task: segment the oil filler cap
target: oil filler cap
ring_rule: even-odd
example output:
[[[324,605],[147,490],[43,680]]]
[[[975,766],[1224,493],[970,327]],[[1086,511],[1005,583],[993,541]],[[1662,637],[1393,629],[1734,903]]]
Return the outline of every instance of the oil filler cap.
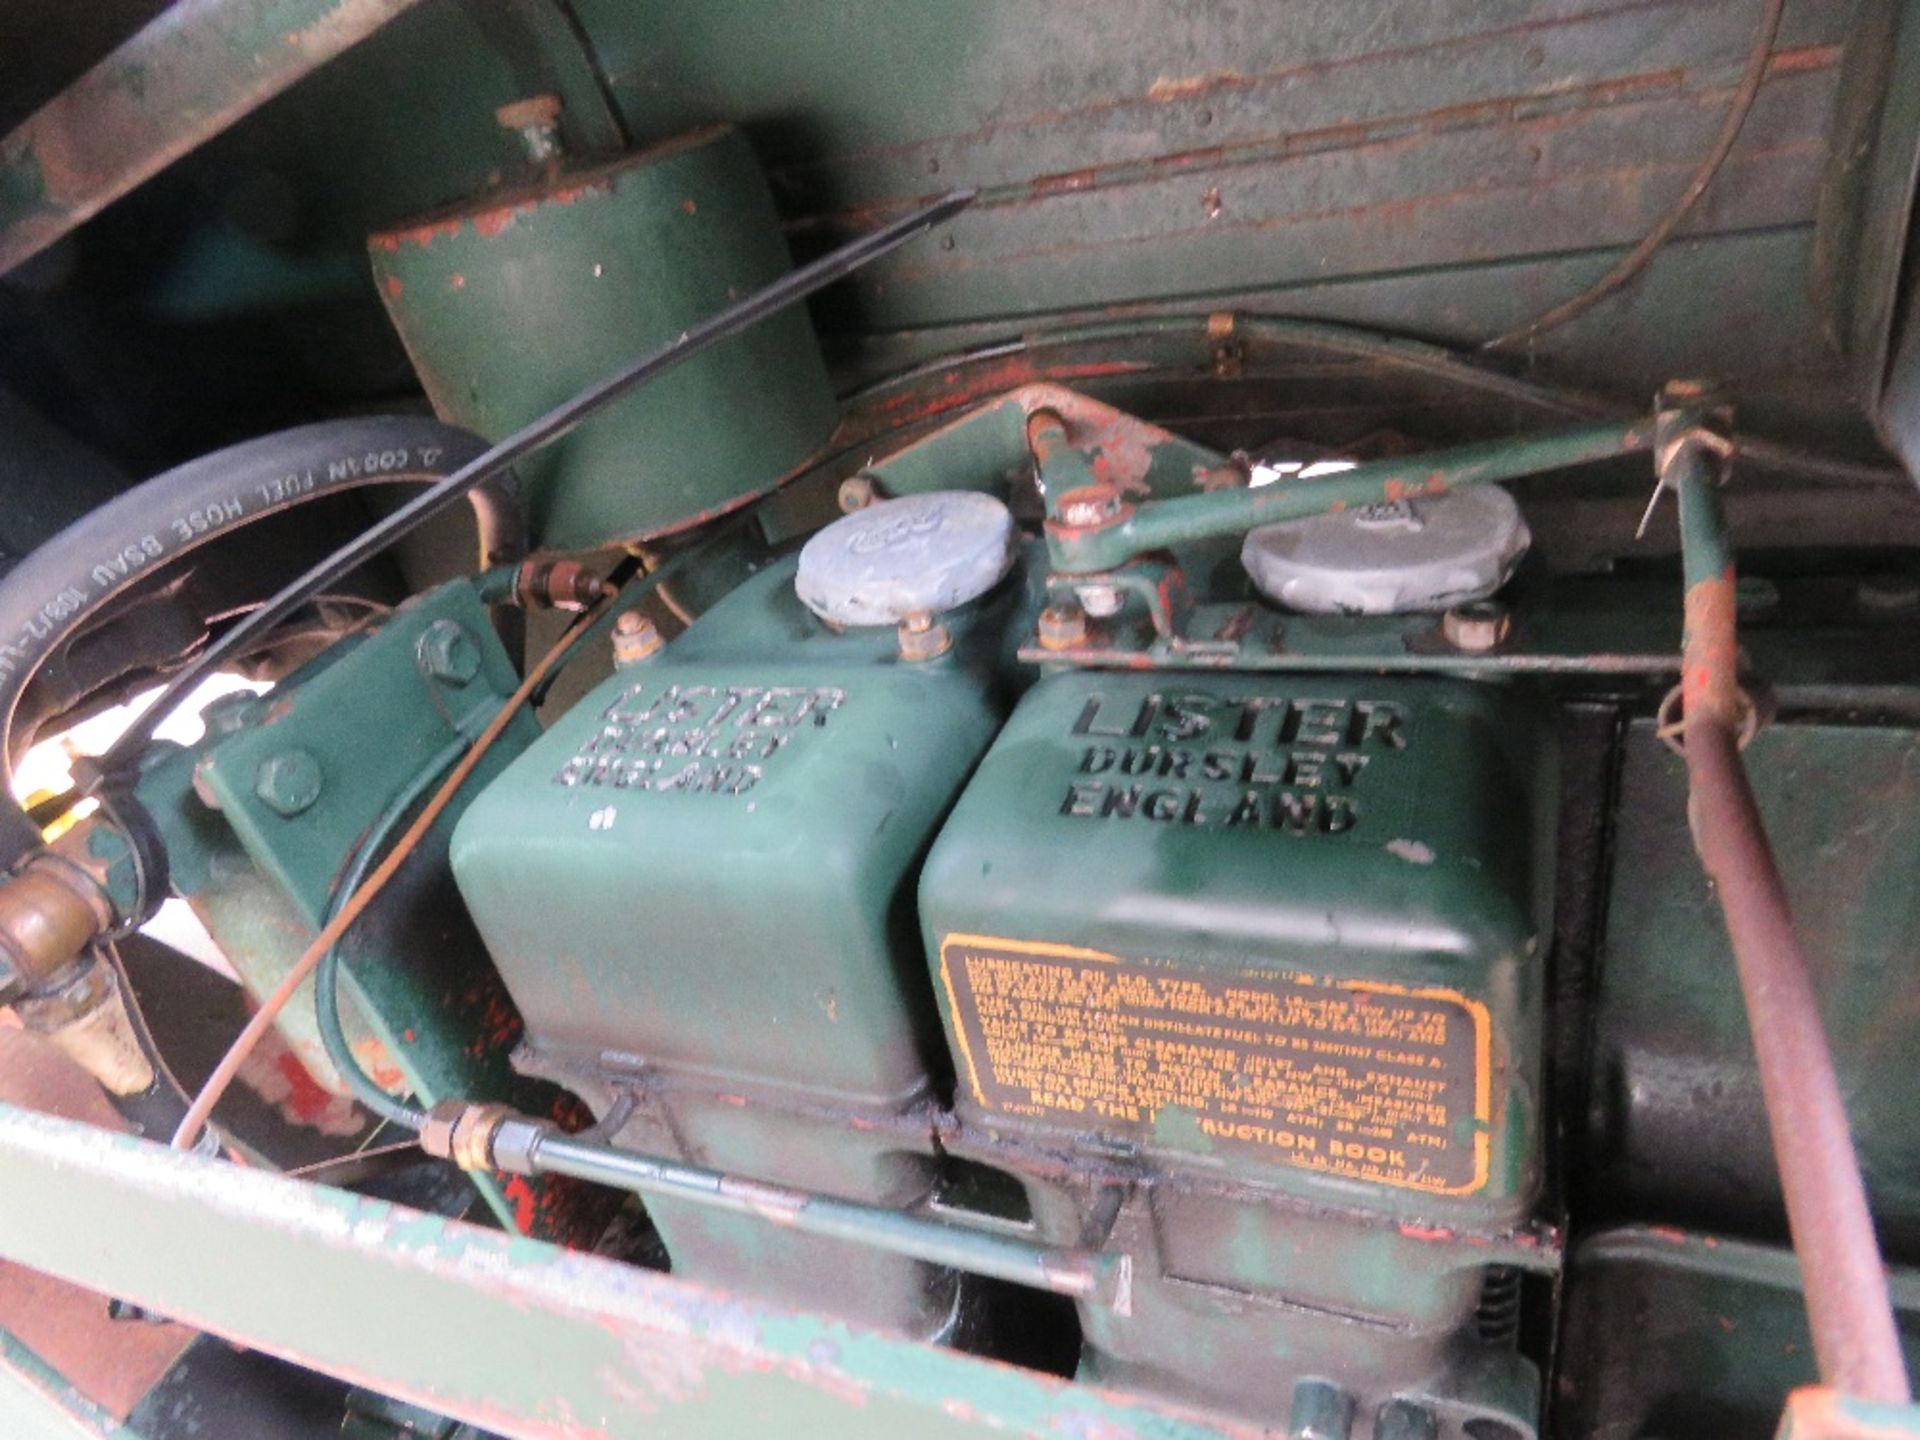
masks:
[[[1346,511],[1256,528],[1244,538],[1241,561],[1260,592],[1293,610],[1309,613],[1374,615],[1434,612],[1493,595],[1508,579],[1530,545],[1531,535],[1515,501],[1503,488],[1487,485],[1435,496],[1357,507]]]
[[[1017,534],[1008,506],[992,496],[972,491],[937,491],[876,502],[825,527],[806,543],[800,554],[794,588],[802,602],[821,619],[842,626],[894,626],[917,612],[937,613],[961,606],[992,589],[1011,569]]]

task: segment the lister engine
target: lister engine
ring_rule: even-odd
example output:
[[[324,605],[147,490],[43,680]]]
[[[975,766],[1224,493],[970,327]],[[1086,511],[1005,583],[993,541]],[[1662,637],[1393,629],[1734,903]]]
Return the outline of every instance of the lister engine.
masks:
[[[1505,1310],[1539,1190],[1543,867],[1552,785],[1531,699],[1507,686],[1463,681],[1006,666],[1002,656],[1038,620],[1030,571],[1041,564],[998,497],[947,489],[869,503],[749,581],[659,654],[629,664],[580,702],[474,802],[455,833],[451,859],[464,896],[528,1025],[521,1064],[623,1117],[614,1141],[763,1181],[956,1218],[1127,1261],[1127,1278],[1079,1305],[1087,1375],[1264,1417],[1289,1412],[1509,1415],[1526,1426],[1536,1382],[1504,1320],[1478,1321],[1484,1301]],[[648,1206],[677,1271],[930,1338],[989,1338],[1019,1294],[987,1292],[954,1271],[666,1198]],[[1038,391],[1008,404],[1073,403]]]
[[[50,792],[0,809],[0,1038],[76,1069],[120,1143],[0,1108],[0,1145],[105,1235],[116,1163],[206,1249],[275,1255],[262,1226],[299,1240],[312,1313],[258,1346],[366,1383],[340,1402],[349,1435],[519,1436],[825,1432],[857,1410],[877,1433],[1404,1440],[1770,1436],[1792,1389],[1789,1440],[1919,1434],[1904,1369],[1920,1329],[1920,1134],[1911,1122],[1911,869],[1919,860],[1920,523],[1881,536],[1745,478],[1847,474],[1845,462],[1745,434],[1720,388],[1680,378],[1639,404],[1600,403],[1406,341],[1225,309],[931,340],[894,374],[841,390],[801,302],[966,212],[970,191],[853,216],[796,269],[752,147],[726,124],[618,155],[566,153],[551,103],[502,111],[531,153],[477,196],[377,228],[365,250],[383,307],[436,415],[345,416],[223,449],[122,494],[0,578],[0,755],[125,697],[147,697]],[[0,1250],[115,1296],[115,1313],[249,1338],[193,1273],[173,1304],[161,1245],[121,1280],[37,1237],[0,1179]],[[236,983],[134,964],[168,901],[185,901]],[[264,519],[300,578],[265,601],[222,589],[236,531]],[[279,513],[385,481],[427,488],[332,532]],[[477,566],[427,523],[460,502],[479,524]],[[228,688],[180,733],[158,725],[216,670]],[[336,1311],[378,1332],[383,1370],[326,1327]],[[0,1379],[21,1352],[0,1304]],[[424,1346],[460,1363],[405,1372]]]

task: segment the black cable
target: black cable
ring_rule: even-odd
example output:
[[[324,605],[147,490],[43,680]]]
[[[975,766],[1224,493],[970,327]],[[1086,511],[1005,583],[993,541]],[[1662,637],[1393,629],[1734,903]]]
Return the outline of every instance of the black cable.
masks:
[[[570,431],[596,411],[692,357],[870,263],[959,212],[973,201],[975,191],[956,190],[795,270],[696,325],[636,361],[593,384],[518,431],[402,507],[293,582],[247,616],[178,672],[148,709],[100,758],[99,772],[110,775],[122,771],[150,740],[153,730],[194,686],[311,596],[453,504],[473,488]]]

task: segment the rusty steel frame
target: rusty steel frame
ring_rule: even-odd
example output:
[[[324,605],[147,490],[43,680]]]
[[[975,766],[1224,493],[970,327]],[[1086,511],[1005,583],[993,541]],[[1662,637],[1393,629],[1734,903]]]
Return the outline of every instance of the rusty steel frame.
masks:
[[[0,141],[0,275],[24,262],[172,163],[415,5],[419,0],[178,0]]]
[[[244,1344],[519,1440],[650,1440],[757,1433],[941,1438],[1025,1434],[1128,1440],[1252,1439],[1254,1429],[705,1289],[667,1276],[276,1175],[214,1161],[4,1104],[0,1108],[0,1255]]]

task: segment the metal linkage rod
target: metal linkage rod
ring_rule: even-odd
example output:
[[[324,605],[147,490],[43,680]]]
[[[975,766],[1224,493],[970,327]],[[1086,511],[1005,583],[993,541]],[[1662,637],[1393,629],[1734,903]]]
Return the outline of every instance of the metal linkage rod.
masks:
[[[1859,1165],[1804,951],[1795,933],[1787,898],[1739,750],[1748,704],[1738,688],[1733,557],[1716,488],[1720,468],[1712,453],[1724,443],[1702,419],[1663,414],[1658,454],[1662,484],[1679,495],[1685,588],[1681,732],[1689,780],[1689,812],[1694,842],[1724,915],[1747,1012],[1795,1252],[1800,1265],[1816,1359],[1823,1382],[1852,1397],[1890,1403],[1908,1402],[1910,1387]]]
[[[734,1213],[749,1214],[802,1233],[831,1238],[1083,1300],[1127,1315],[1131,1310],[1131,1260],[1127,1255],[1055,1248],[979,1228],[758,1181],[569,1136],[501,1107],[449,1101],[435,1108],[420,1138],[423,1150],[469,1169],[492,1169],[507,1173],[563,1175],[648,1195],[663,1195]]]
[[[1423,455],[1376,461],[1323,477],[1281,482],[1255,489],[1222,490],[1131,506],[1109,485],[1048,492],[1050,514],[1047,530],[1051,561],[1057,572],[1082,573],[1111,570],[1142,554],[1179,544],[1239,534],[1263,524],[1301,519],[1346,508],[1411,499],[1642,452],[1652,448],[1653,426],[1649,419],[1637,418],[1465,445]],[[1041,434],[1042,445],[1056,437]]]

